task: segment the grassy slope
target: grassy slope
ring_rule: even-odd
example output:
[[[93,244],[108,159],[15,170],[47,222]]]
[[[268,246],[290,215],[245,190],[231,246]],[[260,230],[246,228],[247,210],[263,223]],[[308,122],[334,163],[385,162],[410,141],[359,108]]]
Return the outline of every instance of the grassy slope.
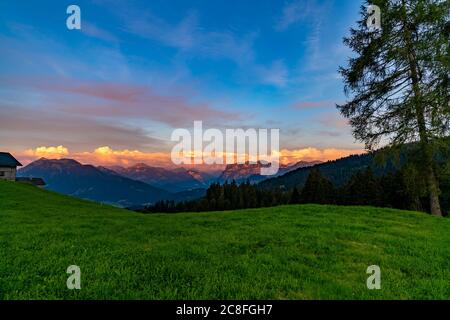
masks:
[[[450,220],[431,217],[418,213],[361,207],[305,206],[291,206],[220,213],[161,215],[143,215],[58,195],[29,186],[16,183],[0,182],[0,299],[73,299],[133,298],[158,299],[239,299],[243,298],[296,299],[435,298],[450,299]],[[366,290],[366,267],[373,264],[380,265],[382,272],[382,289],[377,291]],[[82,289],[71,291],[66,288],[66,268],[72,264],[80,265],[82,273]]]

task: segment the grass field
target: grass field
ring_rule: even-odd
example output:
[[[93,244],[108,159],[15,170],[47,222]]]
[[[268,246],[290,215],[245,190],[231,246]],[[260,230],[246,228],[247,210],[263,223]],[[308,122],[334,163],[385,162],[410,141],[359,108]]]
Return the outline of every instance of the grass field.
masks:
[[[80,200],[41,190],[35,187],[11,182],[0,182],[0,299],[433,299],[450,299],[450,219],[436,218],[420,213],[364,207],[342,207],[307,205],[236,211],[232,212],[165,215],[144,215]],[[381,268],[381,290],[368,290],[366,286],[366,267],[376,264]],[[74,264],[81,267],[81,290],[68,290],[66,268]]]

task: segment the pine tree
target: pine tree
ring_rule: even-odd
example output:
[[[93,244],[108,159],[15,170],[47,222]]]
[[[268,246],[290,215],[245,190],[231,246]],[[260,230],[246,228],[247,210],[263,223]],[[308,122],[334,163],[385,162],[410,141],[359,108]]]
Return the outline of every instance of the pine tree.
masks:
[[[450,32],[449,16],[450,2],[441,0],[374,0],[370,2],[381,9],[381,30],[376,31],[368,29],[366,22],[369,17],[366,7],[362,7],[361,18],[356,29],[351,29],[351,36],[344,39],[344,43],[354,51],[356,56],[350,59],[347,68],[340,67],[340,71],[344,79],[346,95],[351,96],[349,103],[337,106],[341,113],[349,119],[356,139],[365,142],[366,148],[371,150],[379,144],[382,139],[392,145],[399,145],[412,141],[419,141],[421,170],[427,183],[427,190],[432,214],[440,216],[439,187],[436,175],[434,156],[434,146],[438,138],[449,134],[450,130],[449,84],[450,56],[449,36]]]
[[[300,198],[302,203],[328,204],[335,204],[335,192],[333,184],[327,179],[322,175],[318,169],[314,169],[310,171],[310,172],[307,180],[302,190]]]
[[[294,187],[294,189],[293,189],[289,203],[292,204],[299,204],[301,199],[300,196],[300,194],[297,188],[298,187]]]
[[[381,184],[375,176],[370,168],[363,171],[359,171],[355,174],[352,177],[346,184],[343,188],[341,197],[342,197],[343,204],[350,205],[364,205],[381,206],[383,205]]]

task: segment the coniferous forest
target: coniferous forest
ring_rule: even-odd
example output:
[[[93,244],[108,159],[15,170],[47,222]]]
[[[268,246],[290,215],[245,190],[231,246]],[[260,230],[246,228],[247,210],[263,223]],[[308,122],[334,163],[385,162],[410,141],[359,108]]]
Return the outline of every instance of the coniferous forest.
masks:
[[[165,213],[188,212],[221,211],[252,208],[268,207],[291,204],[322,204],[384,207],[429,212],[425,183],[421,178],[420,173],[413,166],[405,165],[401,169],[392,171],[380,176],[375,175],[373,170],[369,167],[363,170],[357,171],[344,185],[336,186],[317,169],[310,170],[304,186],[298,186],[290,190],[268,190],[249,182],[238,184],[234,181],[222,184],[216,183],[211,185],[203,198],[187,202],[161,201],[140,211],[146,213]],[[444,215],[448,215],[450,208],[450,177],[447,166],[439,169],[440,184],[443,190],[440,197]]]

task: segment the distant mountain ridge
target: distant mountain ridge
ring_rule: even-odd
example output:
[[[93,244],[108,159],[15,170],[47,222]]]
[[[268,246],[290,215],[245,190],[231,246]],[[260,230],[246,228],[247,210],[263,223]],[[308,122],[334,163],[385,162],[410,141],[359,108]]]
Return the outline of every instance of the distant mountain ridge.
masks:
[[[276,189],[291,190],[295,187],[299,187],[302,188],[306,181],[311,170],[313,169],[317,169],[336,186],[341,186],[344,184],[357,172],[365,169],[371,167],[376,175],[380,175],[394,169],[394,164],[389,160],[384,166],[376,165],[374,153],[366,153],[368,154],[353,155],[343,158],[315,165],[311,167],[298,168],[283,175],[263,181],[258,185],[264,189]]]
[[[143,163],[140,163],[127,168],[118,166],[114,166],[106,168],[122,176],[149,184],[159,188],[174,192],[179,192],[196,189],[207,188],[209,181],[213,179],[212,177],[205,173],[190,169],[190,170],[182,168],[170,169],[159,167],[153,167]]]
[[[53,160],[42,158],[31,163],[18,171],[18,177],[36,177],[43,178],[46,183],[46,189],[60,193],[81,198],[123,207],[138,207],[151,204],[163,200],[185,201],[203,197],[210,183],[215,182],[223,183],[234,180],[239,183],[249,180],[253,184],[269,178],[260,174],[260,169],[265,165],[260,163],[254,164],[228,165],[218,178],[210,174],[193,169],[178,168],[174,169],[169,169],[158,167],[153,167],[142,163],[126,168],[119,166],[106,167],[89,165],[84,165],[74,159],[63,159]],[[311,166],[319,162],[299,162],[293,165],[280,167],[278,175],[300,168]]]
[[[175,196],[169,192],[142,182],[127,178],[117,174],[106,168],[98,168],[91,165],[84,165],[74,160],[70,159],[51,160],[42,158],[31,163],[18,171],[18,177],[39,177],[44,179],[46,183],[46,189],[68,195],[124,207],[134,205],[139,205],[149,203],[154,203],[161,200],[171,200]]]
[[[295,187],[302,187],[306,181],[310,171],[313,169],[317,169],[336,186],[339,187],[346,183],[356,172],[370,168],[376,176],[381,176],[399,169],[407,162],[409,157],[414,157],[417,152],[418,142],[412,142],[401,146],[400,148],[390,147],[384,147],[372,152],[368,153],[353,155],[339,159],[315,165],[314,167],[301,168],[291,171],[283,175],[262,181],[259,186],[265,189],[278,189],[291,190]],[[439,146],[436,150],[435,159],[438,165],[444,167],[449,164],[450,154],[450,137],[446,137],[434,142]]]
[[[218,180],[221,182],[231,181],[235,181],[239,183],[249,180],[251,183],[255,183],[260,182],[267,179],[279,176],[291,171],[301,168],[310,167],[322,163],[321,161],[313,161],[309,162],[305,161],[301,161],[291,165],[281,165],[278,172],[275,176],[263,176],[260,174],[262,168],[270,166],[266,164],[259,162],[253,164],[249,163],[241,164],[235,164],[227,165],[225,169],[221,175]]]

